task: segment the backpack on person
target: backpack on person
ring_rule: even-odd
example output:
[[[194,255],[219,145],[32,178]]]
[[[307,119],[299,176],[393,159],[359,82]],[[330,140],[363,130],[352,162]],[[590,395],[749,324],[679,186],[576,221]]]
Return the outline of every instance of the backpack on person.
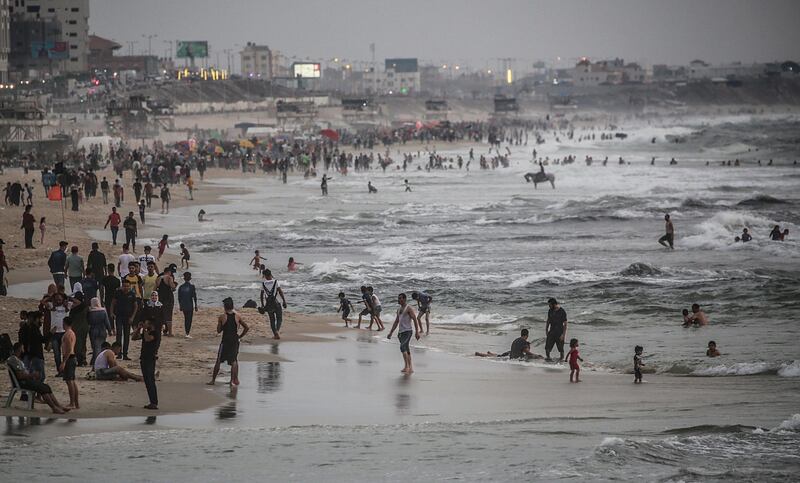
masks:
[[[271,290],[266,290],[266,281],[262,283],[263,288],[266,295],[266,299],[265,303],[263,307],[266,312],[275,312],[279,307],[276,296],[277,294],[278,283],[277,279],[272,279],[273,284]]]

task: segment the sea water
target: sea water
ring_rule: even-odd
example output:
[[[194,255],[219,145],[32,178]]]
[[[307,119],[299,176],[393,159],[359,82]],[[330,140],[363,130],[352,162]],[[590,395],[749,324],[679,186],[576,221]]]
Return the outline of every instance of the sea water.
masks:
[[[423,151],[407,171],[333,174],[327,198],[320,195],[319,180],[290,177],[288,184],[261,174],[223,185],[254,190],[230,204],[204,207],[211,221],[197,226],[195,208],[174,210],[168,221],[191,251],[201,303],[215,305],[229,295],[239,304],[258,298],[259,276],[247,265],[257,248],[284,288],[291,311],[331,314],[341,290],[356,302],[360,285],[372,285],[383,302],[385,322],[391,324],[397,293],[423,290],[433,296],[432,335],[414,346],[419,372],[409,380],[374,374],[381,335],[349,333],[333,366],[319,365],[311,345],[285,346],[294,362],[243,364],[240,393],[210,413],[108,423],[80,421],[67,437],[43,421],[9,418],[0,445],[0,462],[18,478],[47,476],[90,481],[103,479],[185,481],[250,481],[256,476],[270,481],[491,480],[562,481],[786,481],[797,477],[800,418],[796,413],[798,346],[800,171],[793,163],[798,147],[787,131],[800,131],[797,119],[735,117],[620,126],[631,135],[627,140],[554,143],[552,134],[536,149],[541,157],[577,156],[573,165],[546,166],[556,177],[556,189],[524,183],[523,174],[539,169],[531,161],[533,146],[512,146],[510,168],[433,171],[416,169],[427,160]],[[468,414],[466,396],[448,412],[445,401],[421,401],[412,384],[424,384],[425,371],[474,371],[485,376],[527,364],[472,359],[475,350],[505,351],[523,326],[530,329],[534,352],[542,355],[547,298],[557,297],[569,316],[569,336],[580,339],[585,372],[630,373],[634,345],[643,345],[647,369],[663,374],[661,385],[680,384],[681,378],[704,378],[710,394],[724,386],[725,396],[701,409],[632,398],[620,408],[569,409],[569,401],[553,399],[551,408],[536,414],[512,393],[492,417]],[[344,407],[309,395],[315,390],[361,391],[364,376],[379,386],[363,394],[363,404]],[[706,328],[682,328],[680,310],[698,302],[712,321]],[[658,246],[665,212],[671,214],[677,231],[674,251]],[[439,154],[468,158],[469,146],[436,145]],[[775,223],[791,231],[786,242],[770,242],[767,235]],[[705,358],[707,341],[716,340],[723,358]],[[732,241],[747,226],[755,239],[747,244]],[[295,273],[285,271],[289,255],[304,264]],[[742,167],[720,167],[719,161],[738,158],[746,162]],[[669,144],[669,134],[689,137],[686,143]],[[392,146],[391,157],[402,160],[403,146]],[[368,180],[379,189],[377,195],[366,192]],[[476,155],[486,154],[487,146],[474,145]],[[405,193],[402,180],[409,179],[413,192]],[[759,166],[771,156],[779,165]],[[591,167],[582,162],[587,154],[595,158]],[[59,457],[80,452],[77,461]]]

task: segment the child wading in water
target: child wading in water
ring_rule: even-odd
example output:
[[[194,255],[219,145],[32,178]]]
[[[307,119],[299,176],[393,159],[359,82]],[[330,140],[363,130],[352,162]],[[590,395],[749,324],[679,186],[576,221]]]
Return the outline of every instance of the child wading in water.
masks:
[[[252,266],[253,270],[261,270],[261,259],[260,255],[259,250],[255,250],[255,254],[253,258],[250,262],[251,266]]]
[[[570,382],[580,382],[579,376],[580,372],[580,367],[577,360],[583,361],[579,354],[579,344],[578,339],[574,338],[570,340],[570,349],[566,357],[569,362],[570,368]]]
[[[642,377],[641,368],[645,365],[642,361],[643,346],[635,346],[634,366],[634,370],[635,378],[634,383],[642,383]]]
[[[181,254],[181,269],[184,269],[184,263],[185,265],[185,269],[189,270],[189,266],[190,254],[188,250],[185,246],[186,245],[182,243],[180,244]]]
[[[158,255],[157,260],[160,260],[163,254],[168,247],[169,249],[168,239],[168,235],[165,234],[159,242],[158,247]]]
[[[348,318],[350,314],[353,309],[352,303],[347,299],[344,292],[340,292],[338,295],[339,301],[339,308],[337,308],[337,313],[341,311],[342,313],[342,318],[345,323],[345,327],[349,327],[349,323],[352,323],[352,319]]]

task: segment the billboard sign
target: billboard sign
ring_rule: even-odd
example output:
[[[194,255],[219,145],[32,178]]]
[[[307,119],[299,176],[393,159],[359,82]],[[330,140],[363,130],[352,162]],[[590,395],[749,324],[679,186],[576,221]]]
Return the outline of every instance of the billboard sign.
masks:
[[[177,47],[176,58],[208,58],[208,41],[177,41]]]
[[[35,59],[48,59],[59,60],[68,59],[69,57],[68,43],[59,41],[33,41],[30,43],[31,47],[31,56]]]
[[[298,78],[321,78],[321,68],[320,63],[294,63],[292,66],[293,77]]]

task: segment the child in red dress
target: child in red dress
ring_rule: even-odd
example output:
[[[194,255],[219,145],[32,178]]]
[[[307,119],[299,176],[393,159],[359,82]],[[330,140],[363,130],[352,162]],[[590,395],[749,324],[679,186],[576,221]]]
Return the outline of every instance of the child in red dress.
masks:
[[[570,367],[570,382],[580,382],[579,375],[580,371],[580,367],[577,360],[583,361],[579,354],[579,346],[578,339],[574,338],[570,340],[570,349],[566,357],[568,359]]]

